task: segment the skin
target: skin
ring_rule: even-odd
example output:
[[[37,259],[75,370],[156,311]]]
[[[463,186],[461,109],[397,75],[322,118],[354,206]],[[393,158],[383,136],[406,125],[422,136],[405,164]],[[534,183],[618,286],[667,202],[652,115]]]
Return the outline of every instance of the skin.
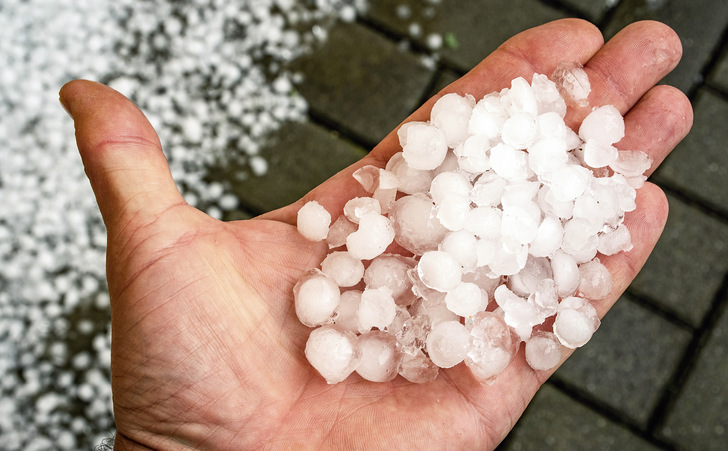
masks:
[[[296,212],[304,202],[315,199],[335,214],[348,199],[365,194],[350,174],[365,163],[381,166],[400,148],[392,132],[366,158],[329,179],[298,202],[250,221],[218,222],[185,203],[174,184],[157,135],[140,110],[120,94],[100,84],[77,80],[62,87],[60,101],[74,119],[79,150],[108,231],[107,267],[112,319],[112,385],[117,433],[115,449],[344,449],[363,448],[492,449],[506,436],[550,372],[534,371],[525,363],[523,349],[492,385],[479,384],[462,364],[441,373],[433,383],[414,385],[399,377],[388,383],[369,383],[355,374],[341,384],[329,385],[306,362],[303,351],[310,329],[296,321],[291,290],[299,275],[320,263],[327,250],[325,244],[308,242],[295,231]],[[614,104],[625,117],[627,136],[616,146],[621,149],[641,149],[652,155],[656,167],[692,127],[692,109],[686,97],[672,86],[653,86],[677,64],[682,52],[678,36],[665,25],[654,22],[633,23],[606,44],[597,28],[587,22],[568,18],[529,30],[510,39],[470,72],[441,92],[471,93],[477,98],[505,87],[517,76],[531,77],[534,72],[550,74],[561,60],[582,62],[591,83],[590,105]],[[642,267],[665,225],[668,208],[663,192],[648,182],[637,194],[637,209],[625,218],[635,246],[630,252],[602,258],[614,278],[611,295],[595,304],[601,318],[610,308]],[[570,108],[566,122],[574,128],[590,108]],[[407,120],[427,120],[434,98]]]

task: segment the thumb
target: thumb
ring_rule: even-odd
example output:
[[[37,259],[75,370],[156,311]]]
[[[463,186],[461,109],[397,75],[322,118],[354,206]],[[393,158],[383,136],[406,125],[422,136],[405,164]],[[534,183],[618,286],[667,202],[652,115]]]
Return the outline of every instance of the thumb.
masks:
[[[76,79],[64,85],[59,94],[61,103],[74,120],[77,143],[86,172],[96,197],[102,215],[109,230],[124,226],[131,220],[149,221],[175,205],[185,204],[172,178],[167,161],[163,154],[159,140],[153,128],[139,108],[121,94],[99,83]]]

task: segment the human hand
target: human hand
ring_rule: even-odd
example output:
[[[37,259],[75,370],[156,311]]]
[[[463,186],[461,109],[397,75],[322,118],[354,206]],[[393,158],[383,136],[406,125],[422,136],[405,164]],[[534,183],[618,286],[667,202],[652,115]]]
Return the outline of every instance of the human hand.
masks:
[[[317,187],[299,202],[251,220],[225,223],[211,218],[185,203],[172,179],[155,132],[139,110],[121,95],[99,84],[75,80],[60,90],[61,101],[74,119],[79,149],[108,231],[107,271],[112,313],[112,385],[118,449],[385,448],[437,448],[492,449],[507,435],[537,390],[552,372],[532,371],[521,352],[492,385],[479,384],[462,364],[442,372],[434,382],[417,385],[400,378],[387,383],[370,383],[356,376],[329,386],[307,362],[302,352],[310,329],[300,324],[293,309],[292,288],[300,274],[320,263],[327,251],[325,244],[308,242],[295,231],[296,210],[306,201],[315,199],[331,212],[340,211],[347,200],[365,193],[350,174],[365,163],[381,166],[399,149],[396,134],[389,134],[366,158]],[[550,74],[561,60],[582,62],[591,80],[590,105],[614,104],[625,117],[626,136],[617,147],[643,150],[654,158],[653,170],[690,129],[693,114],[685,96],[674,88],[654,85],[677,64],[681,53],[680,42],[672,30],[656,22],[634,23],[605,45],[597,28],[586,22],[569,19],[550,23],[515,36],[444,92],[470,93],[477,98],[507,86],[512,78],[540,73]],[[611,295],[594,304],[601,318],[634,278],[654,246],[667,218],[667,202],[661,190],[648,182],[637,193],[637,209],[625,217],[635,247],[629,252],[601,258],[614,277]],[[573,128],[589,111],[576,108],[567,113],[567,124]],[[409,120],[426,120],[434,98],[413,114]]]

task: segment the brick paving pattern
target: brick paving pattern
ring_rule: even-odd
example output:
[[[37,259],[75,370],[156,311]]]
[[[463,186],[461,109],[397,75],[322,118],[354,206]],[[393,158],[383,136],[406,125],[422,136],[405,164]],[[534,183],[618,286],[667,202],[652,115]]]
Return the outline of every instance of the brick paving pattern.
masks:
[[[310,104],[311,123],[288,127],[265,154],[272,168],[264,178],[244,180],[236,189],[249,214],[257,214],[291,202],[340,169],[356,160],[430,95],[467,71],[507,38],[527,28],[561,17],[581,17],[596,23],[608,37],[634,20],[653,19],[669,23],[680,35],[686,52],[682,62],[666,80],[689,95],[695,110],[695,128],[652,179],[666,190],[672,208],[664,235],[641,274],[607,317],[591,343],[577,352],[541,390],[500,449],[507,450],[557,449],[562,450],[728,450],[728,219],[728,3],[723,0],[443,0],[436,2],[372,0],[370,11],[355,23],[336,26],[323,47],[297,64],[307,78],[300,90]],[[426,60],[432,32],[444,37],[439,61]]]

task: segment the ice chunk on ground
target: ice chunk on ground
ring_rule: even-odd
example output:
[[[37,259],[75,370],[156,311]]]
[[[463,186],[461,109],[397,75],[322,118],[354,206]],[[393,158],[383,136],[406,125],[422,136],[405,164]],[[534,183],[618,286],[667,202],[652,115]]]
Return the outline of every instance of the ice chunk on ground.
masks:
[[[399,366],[399,374],[411,383],[425,383],[435,380],[440,369],[420,350],[416,355],[413,356],[405,354],[402,355]]]
[[[417,273],[421,281],[428,287],[441,292],[446,292],[452,290],[460,284],[462,276],[462,269],[456,260],[446,252],[440,251],[428,251],[422,255],[417,266]]]
[[[357,197],[347,201],[344,207],[344,213],[347,219],[353,223],[358,224],[362,216],[372,213],[377,214],[382,214],[380,203],[377,200],[370,197]]]
[[[582,346],[588,342],[600,324],[595,310],[586,300],[576,297],[570,297],[563,300],[559,307],[553,326],[553,331],[563,345],[572,349]]]
[[[422,170],[411,168],[405,160],[402,152],[398,152],[390,158],[385,168],[396,176],[399,183],[398,190],[406,194],[423,193],[428,191],[435,174],[430,170]]]
[[[408,305],[415,300],[412,296],[407,296],[411,293],[412,283],[408,275],[408,271],[416,266],[416,261],[410,258],[391,254],[384,254],[373,259],[367,268],[364,273],[364,280],[368,288],[379,288],[385,286],[391,290],[393,298],[397,301],[398,305]]]
[[[611,292],[612,282],[611,275],[608,270],[597,258],[579,266],[580,282],[578,290],[581,295],[590,300],[600,300],[605,298]]]
[[[352,257],[361,260],[370,260],[383,253],[392,242],[395,236],[394,228],[387,217],[374,213],[368,213],[361,217],[357,231],[348,236],[346,240],[347,249]]]
[[[294,302],[296,313],[302,324],[310,327],[314,327],[326,323],[330,321],[336,308],[338,307],[340,299],[340,291],[338,286],[334,280],[324,274],[319,269],[314,269],[304,274],[299,280],[294,287]]]
[[[335,326],[326,325],[313,330],[309,336],[305,349],[305,355],[311,364],[326,380],[330,385],[343,381],[352,373],[359,363],[360,354],[358,348],[356,335],[351,332],[341,330]]]
[[[421,170],[431,170],[436,168],[443,162],[448,150],[446,139],[442,131],[435,126],[424,122],[410,122],[403,125],[398,132],[399,139],[403,149],[403,155],[409,167]]]
[[[466,356],[469,344],[470,334],[466,328],[457,321],[444,321],[433,327],[427,338],[426,345],[426,349],[431,361],[441,368],[449,368],[454,366],[461,362]]]
[[[364,264],[359,260],[354,258],[347,251],[337,251],[331,253],[325,258],[321,264],[321,268],[322,272],[336,282],[339,287],[351,287],[357,284],[362,278],[364,274]]]
[[[467,282],[462,282],[456,287],[448,292],[445,297],[445,301],[448,309],[459,316],[468,317],[473,316],[478,313],[485,310],[487,306],[487,297],[477,285]]]
[[[351,290],[341,293],[339,305],[335,312],[335,324],[346,331],[359,332],[360,328],[358,317],[358,313],[362,292],[357,290]]]
[[[562,298],[572,295],[578,288],[580,281],[579,272],[576,260],[571,255],[558,251],[551,257],[551,263],[553,274],[553,278],[556,285],[558,294]]]
[[[587,143],[592,140],[597,141],[601,143],[610,145],[618,142],[624,137],[625,131],[624,119],[618,110],[612,105],[606,105],[594,109],[592,112],[585,117],[579,129],[578,135]]]
[[[468,136],[468,127],[472,111],[475,105],[475,100],[472,95],[461,96],[455,93],[449,93],[441,97],[434,105],[431,112],[431,123],[440,129],[443,133],[448,147],[453,148],[463,142]]]
[[[309,201],[300,208],[297,214],[297,228],[300,234],[309,240],[314,241],[319,241],[323,240],[327,237],[330,223],[331,223],[331,216],[325,208],[316,201]]]
[[[430,197],[420,194],[403,197],[395,202],[390,211],[389,216],[393,223],[395,234],[395,241],[410,252],[419,255],[429,250],[434,250],[448,231],[439,221],[436,217],[435,207]]]
[[[357,341],[360,357],[360,361],[356,371],[360,376],[367,380],[375,382],[384,382],[395,379],[399,365],[400,355],[396,346],[396,339],[390,334],[380,331],[373,331],[362,334]]]
[[[525,354],[527,363],[535,370],[544,371],[550,370],[556,367],[560,362],[562,358],[562,354],[561,345],[557,337],[553,333],[542,331],[536,331],[533,335],[526,343],[525,348]]]
[[[503,371],[509,364],[516,350],[515,344],[512,338],[510,330],[502,318],[497,314],[490,312],[481,312],[476,315],[468,325],[467,329],[470,335],[465,363],[476,378],[482,381],[489,381]]]
[[[391,324],[396,315],[396,305],[392,296],[391,290],[387,287],[382,287],[378,288],[366,288],[361,295],[357,316],[361,330],[367,331],[374,327],[382,330]]]
[[[591,90],[589,79],[581,64],[577,62],[560,62],[557,66],[551,77],[566,102],[583,107],[588,106],[588,96]]]

